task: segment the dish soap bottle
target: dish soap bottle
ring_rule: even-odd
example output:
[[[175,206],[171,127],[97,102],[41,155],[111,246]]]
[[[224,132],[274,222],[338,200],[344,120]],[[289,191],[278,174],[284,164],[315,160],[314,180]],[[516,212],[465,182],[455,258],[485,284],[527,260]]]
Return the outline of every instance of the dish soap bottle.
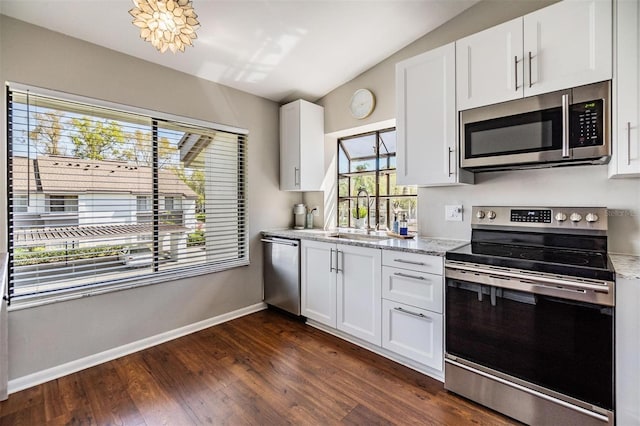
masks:
[[[397,214],[394,214],[394,216],[392,228],[392,232],[396,234],[399,234],[399,223],[397,219]]]
[[[406,213],[403,213],[402,218],[399,224],[399,234],[404,236],[408,235],[408,230],[406,217]]]

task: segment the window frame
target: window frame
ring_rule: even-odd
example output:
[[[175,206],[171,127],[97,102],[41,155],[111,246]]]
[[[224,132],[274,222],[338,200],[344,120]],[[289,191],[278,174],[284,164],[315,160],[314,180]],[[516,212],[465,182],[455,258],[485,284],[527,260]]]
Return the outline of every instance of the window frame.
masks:
[[[397,150],[392,154],[388,154],[380,155],[380,144],[382,139],[381,134],[397,130],[395,126],[372,131],[341,137],[336,140],[336,184],[337,188],[336,193],[336,226],[341,227],[339,213],[340,204],[345,201],[349,201],[349,213],[351,210],[351,201],[358,198],[355,196],[340,196],[339,183],[344,174],[352,175],[358,172],[354,172],[340,173],[340,151],[342,149],[347,154],[347,150],[343,147],[342,142],[348,140],[362,138],[369,136],[375,136],[376,144],[376,154],[369,157],[358,157],[358,160],[368,159],[375,160],[375,185],[376,191],[375,195],[369,194],[375,207],[375,222],[370,226],[375,227],[380,222],[381,204],[383,200],[386,204],[386,209],[387,213],[385,226],[390,230],[392,229],[391,200],[394,198],[417,198],[417,194],[407,194],[400,196],[390,196],[391,184],[390,173],[384,173],[387,175],[386,184],[386,195],[380,195],[380,182],[381,172],[397,171],[397,167],[391,167],[390,159],[397,156]],[[351,212],[347,216],[348,220],[347,224],[350,228],[355,226]],[[350,193],[352,176],[346,176],[348,184],[347,184]],[[381,162],[386,159],[386,167],[381,171]],[[351,160],[347,155],[347,162]]]
[[[68,195],[46,194],[45,197],[45,209],[47,213],[59,214],[62,213],[78,213],[79,199],[77,195]]]
[[[4,120],[7,125],[7,145],[4,155],[7,162],[6,180],[8,216],[6,224],[7,246],[10,258],[9,273],[9,285],[5,296],[11,305],[11,309],[22,309],[45,304],[154,284],[208,274],[249,265],[249,226],[248,193],[248,137],[249,131],[245,129],[137,107],[130,106],[23,84],[7,82],[5,87],[7,108]],[[231,173],[237,177],[241,188],[238,192],[238,251],[239,255],[238,260],[206,262],[202,265],[185,265],[178,269],[162,271],[155,270],[147,274],[128,279],[109,280],[95,284],[91,283],[77,287],[68,287],[49,292],[45,291],[18,297],[14,296],[11,284],[12,264],[14,245],[9,229],[14,219],[14,214],[21,211],[14,211],[11,197],[16,195],[10,189],[10,182],[13,171],[10,159],[12,154],[12,125],[9,121],[12,92],[32,93],[40,97],[47,97],[63,101],[80,103],[88,107],[96,107],[107,108],[121,113],[146,116],[151,119],[155,133],[159,123],[167,122],[194,128],[201,128],[216,132],[228,133],[238,136],[238,159],[238,170]],[[159,207],[162,200],[157,187],[153,189],[156,195],[151,197],[151,206],[155,213],[159,213]],[[75,202],[76,210],[64,212],[78,214],[78,201]],[[154,169],[158,170],[160,166],[156,158]],[[157,249],[158,239],[156,234],[154,245]],[[153,145],[157,153],[157,139]],[[154,180],[157,186],[157,174]]]

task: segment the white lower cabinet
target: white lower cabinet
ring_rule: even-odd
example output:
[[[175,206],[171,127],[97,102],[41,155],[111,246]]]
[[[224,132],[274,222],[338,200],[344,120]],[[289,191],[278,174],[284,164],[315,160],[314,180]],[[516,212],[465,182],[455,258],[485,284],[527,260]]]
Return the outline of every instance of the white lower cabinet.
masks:
[[[301,314],[317,325],[323,325],[340,332],[336,334],[346,337],[353,336],[355,342],[367,342],[369,349],[382,348],[381,353],[415,368],[439,379],[443,379],[443,257],[308,240],[301,240]]]
[[[618,279],[616,281],[616,316],[615,320],[616,336],[616,421],[617,425],[640,425],[640,360],[639,356],[640,350],[640,312],[638,308],[640,304],[640,279]]]
[[[339,330],[379,346],[381,341],[381,251],[377,249],[313,241],[303,240],[301,258],[301,307],[302,315],[317,322]]]
[[[443,315],[385,299],[382,304],[383,312],[383,337],[382,346],[385,348],[436,370],[443,370]]]
[[[382,328],[383,334],[382,347],[427,367],[434,377],[443,378],[444,334],[444,321],[443,314],[444,296],[443,257],[391,251],[383,251],[382,282]]]
[[[337,293],[337,328],[342,331],[366,341],[380,346],[382,334],[381,329],[381,251],[376,249],[345,245],[337,245],[338,256]]]
[[[384,266],[382,274],[382,297],[389,300],[393,300],[402,303],[433,311],[438,313],[442,313],[443,298],[443,279],[441,275],[427,273],[416,271]]]
[[[336,327],[336,288],[337,276],[335,270],[335,244],[305,240],[301,241],[301,311],[303,316],[334,328]]]

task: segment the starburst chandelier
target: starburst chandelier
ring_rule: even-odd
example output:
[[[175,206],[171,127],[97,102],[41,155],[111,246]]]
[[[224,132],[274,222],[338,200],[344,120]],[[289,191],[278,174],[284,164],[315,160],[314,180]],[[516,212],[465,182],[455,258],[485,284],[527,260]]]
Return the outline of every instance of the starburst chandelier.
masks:
[[[133,24],[140,28],[140,37],[149,42],[159,51],[163,53],[169,49],[174,53],[178,51],[184,52],[186,46],[193,46],[192,42],[197,36],[195,32],[200,26],[193,8],[191,0],[133,0],[135,7],[128,12],[134,17]]]

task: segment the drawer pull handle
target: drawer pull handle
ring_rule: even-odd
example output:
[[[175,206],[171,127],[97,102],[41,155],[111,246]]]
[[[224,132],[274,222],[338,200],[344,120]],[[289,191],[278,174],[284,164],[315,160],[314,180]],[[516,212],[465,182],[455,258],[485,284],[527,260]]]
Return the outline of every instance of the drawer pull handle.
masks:
[[[330,249],[330,272],[333,272],[335,268],[333,266],[333,249]]]
[[[421,276],[417,276],[403,273],[397,272],[395,272],[394,275],[406,278],[414,279],[419,280],[425,280],[425,277]]]
[[[402,259],[394,259],[395,262],[404,263],[409,264],[422,266],[426,266],[426,263],[422,262],[411,261]]]
[[[627,165],[631,165],[631,148],[632,144],[631,139],[631,123],[627,121],[627,135],[628,139],[627,150]]]
[[[518,60],[517,56],[518,55],[514,56],[514,64],[515,70],[514,74],[515,78],[515,91],[518,92]]]
[[[532,53],[530,50],[528,53],[529,64],[528,62],[529,68],[529,88],[531,88],[533,84],[532,81]]]
[[[422,318],[427,318],[424,314],[420,313],[413,312],[402,308],[403,307],[394,307],[394,310],[404,313],[414,316]]]

